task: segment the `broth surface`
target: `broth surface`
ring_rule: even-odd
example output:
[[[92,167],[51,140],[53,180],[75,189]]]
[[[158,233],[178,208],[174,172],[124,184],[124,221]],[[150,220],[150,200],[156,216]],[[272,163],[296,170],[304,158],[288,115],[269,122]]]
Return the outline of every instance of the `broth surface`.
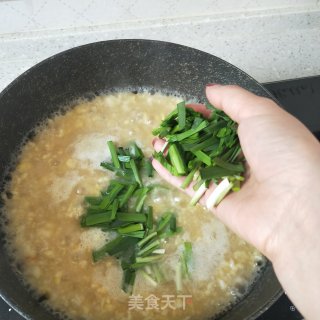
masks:
[[[230,231],[208,211],[198,205],[194,207],[189,206],[190,199],[180,191],[170,187],[158,177],[153,178],[152,183],[162,183],[166,188],[156,188],[147,202],[153,206],[155,218],[168,210],[177,213],[177,224],[183,228],[182,233],[168,240],[162,269],[167,279],[165,283],[154,286],[148,282],[138,273],[133,294],[129,296],[121,290],[122,271],[115,257],[108,257],[94,264],[90,253],[115,236],[111,233],[105,233],[98,229],[81,229],[79,221],[84,211],[83,198],[87,195],[98,195],[101,189],[105,188],[114,175],[100,167],[100,161],[111,160],[106,141],[112,140],[119,145],[124,146],[135,140],[147,157],[152,155],[152,142],[153,137],[151,132],[181,99],[171,96],[124,93],[112,95],[100,96],[91,101],[80,103],[65,114],[51,118],[23,148],[9,188],[12,197],[5,199],[6,205],[8,247],[26,283],[45,299],[47,306],[64,314],[73,319],[99,320],[112,319],[204,319],[218,313],[241,297],[255,278],[258,270],[257,264],[264,260],[261,254]],[[192,272],[192,279],[184,282],[182,292],[177,293],[174,281],[175,270],[184,240],[192,242],[194,262]]]

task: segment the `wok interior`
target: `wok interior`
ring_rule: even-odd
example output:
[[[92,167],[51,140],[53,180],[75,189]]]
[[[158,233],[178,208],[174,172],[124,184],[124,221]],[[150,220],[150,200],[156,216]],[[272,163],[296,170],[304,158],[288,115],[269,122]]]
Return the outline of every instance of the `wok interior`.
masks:
[[[211,55],[189,48],[163,42],[136,40],[119,40],[93,44],[73,49],[49,59],[38,65],[21,76],[0,95],[1,119],[2,124],[0,128],[0,157],[1,187],[5,182],[7,169],[11,164],[12,157],[19,149],[24,139],[38,123],[47,118],[62,106],[75,102],[78,98],[89,97],[95,94],[117,91],[140,91],[146,88],[159,92],[178,94],[204,102],[203,90],[206,83],[235,83],[261,95],[268,96],[268,94],[258,83],[236,68]],[[1,254],[4,258],[0,260],[0,289],[5,299],[27,317],[39,319],[55,319],[54,315],[49,314],[37,301],[33,299],[11,268],[9,259],[4,250],[5,236],[1,230]],[[270,263],[268,263],[263,273],[246,298],[241,301],[221,318],[226,319],[253,318],[265,309],[278,297],[281,292],[280,286],[275,276]]]

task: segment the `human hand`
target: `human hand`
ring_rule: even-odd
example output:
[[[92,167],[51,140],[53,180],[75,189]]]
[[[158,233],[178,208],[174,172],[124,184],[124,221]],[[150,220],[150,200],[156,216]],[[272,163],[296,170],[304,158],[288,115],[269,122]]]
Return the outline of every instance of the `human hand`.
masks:
[[[320,204],[320,188],[315,187],[320,178],[320,147],[318,142],[302,123],[286,112],[270,99],[259,97],[237,86],[227,86],[215,85],[206,87],[207,98],[214,106],[224,111],[235,121],[239,124],[238,133],[243,152],[247,161],[248,167],[246,180],[239,192],[229,194],[213,211],[216,216],[241,237],[256,247],[272,261],[280,280],[293,299],[298,295],[297,290],[303,290],[303,276],[299,275],[301,269],[308,268],[305,264],[301,263],[298,270],[293,265],[297,265],[297,259],[304,259],[320,269],[320,254],[319,250],[313,255],[304,254],[306,249],[315,252],[315,248],[320,241],[319,231],[320,225],[320,218],[318,214],[318,208]],[[160,175],[178,188],[183,178],[171,176],[161,165],[158,161],[154,159],[153,165]],[[156,150],[161,149],[163,141],[156,139],[153,144]],[[206,193],[200,203],[204,204],[205,200],[216,186],[212,186]],[[309,305],[308,311],[314,308],[306,301],[301,310],[305,309],[305,304]],[[193,188],[187,188],[186,192],[192,196]],[[204,111],[204,106],[195,106],[200,111]],[[311,281],[307,276],[305,284]],[[291,278],[300,277],[298,281]],[[288,270],[288,263],[292,264]],[[301,302],[300,296],[298,306]],[[311,312],[310,317],[315,314]]]

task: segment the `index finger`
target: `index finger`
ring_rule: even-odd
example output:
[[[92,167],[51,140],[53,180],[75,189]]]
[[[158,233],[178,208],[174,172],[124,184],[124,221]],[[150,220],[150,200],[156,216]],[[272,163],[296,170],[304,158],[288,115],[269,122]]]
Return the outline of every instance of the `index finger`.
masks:
[[[272,113],[277,112],[284,112],[275,102],[268,98],[258,96],[238,86],[234,85],[223,85],[215,84],[213,85],[207,85],[206,90],[206,95],[210,103],[215,107],[222,110],[234,120],[238,123],[247,118],[259,115],[263,115]]]

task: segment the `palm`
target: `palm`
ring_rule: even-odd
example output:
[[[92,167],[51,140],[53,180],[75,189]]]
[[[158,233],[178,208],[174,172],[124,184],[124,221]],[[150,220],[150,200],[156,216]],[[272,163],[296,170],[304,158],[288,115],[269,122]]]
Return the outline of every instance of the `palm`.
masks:
[[[214,213],[234,231],[240,236],[255,246],[261,251],[268,256],[272,255],[272,249],[270,243],[277,241],[277,227],[286,221],[285,213],[289,211],[296,194],[303,183],[303,175],[294,178],[291,172],[296,172],[297,167],[303,167],[303,156],[297,161],[297,154],[303,155],[309,144],[314,142],[305,128],[295,119],[280,109],[270,100],[261,99],[271,105],[267,109],[260,112],[255,112],[240,119],[238,132],[243,152],[248,164],[246,181],[240,191],[229,195],[218,207],[214,209]],[[183,178],[171,176],[157,161],[153,160],[154,167],[163,178],[176,187],[180,187]],[[207,111],[203,105],[189,105],[193,108],[207,115]],[[158,138],[154,144],[155,150],[161,150],[164,142]],[[212,186],[201,199],[200,203],[205,205],[205,200],[216,186]],[[195,192],[190,187],[186,191],[190,196]]]

